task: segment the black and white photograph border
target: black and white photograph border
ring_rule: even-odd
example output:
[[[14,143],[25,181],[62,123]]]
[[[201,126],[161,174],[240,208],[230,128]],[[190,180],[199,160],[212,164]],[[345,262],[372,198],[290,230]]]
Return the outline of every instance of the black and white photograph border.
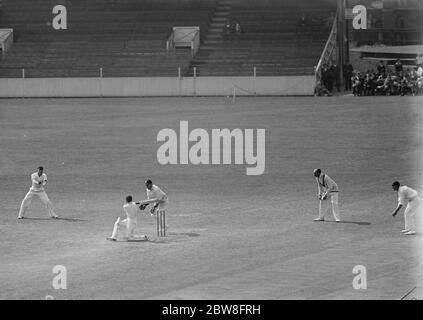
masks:
[[[159,300],[160,315],[260,316],[260,301],[276,300],[423,300],[423,214],[420,199],[423,195],[423,2],[416,0],[44,0],[0,0],[0,8],[0,204],[0,300]],[[185,305],[181,301],[233,301],[228,303]]]

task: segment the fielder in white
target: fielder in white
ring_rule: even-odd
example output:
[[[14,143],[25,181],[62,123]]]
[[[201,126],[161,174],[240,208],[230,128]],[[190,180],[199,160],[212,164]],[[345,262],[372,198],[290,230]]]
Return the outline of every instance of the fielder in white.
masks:
[[[398,193],[398,204],[394,211],[393,210],[392,216],[394,216],[399,212],[402,207],[406,205],[404,214],[405,224],[405,229],[401,232],[406,235],[414,235],[417,233],[414,229],[414,218],[418,208],[419,204],[419,196],[416,190],[406,186],[400,186],[400,183],[396,180],[392,185],[393,190]]]
[[[30,205],[34,197],[38,197],[43,203],[46,207],[51,218],[55,219],[59,218],[54,211],[53,206],[46,193],[44,187],[47,182],[47,175],[42,171],[44,170],[41,165],[36,172],[31,175],[31,179],[32,185],[29,190],[22,202],[19,210],[18,219],[23,219],[25,213],[27,209]]]
[[[126,198],[126,203],[122,206],[126,214],[126,219],[121,220],[119,216],[114,225],[111,237],[105,238],[108,240],[117,241],[117,239],[120,228],[125,227],[126,230],[124,238],[126,240],[136,239],[141,240],[141,237],[143,240],[147,240],[147,236],[137,237],[135,234],[135,230],[137,226],[137,214],[140,210],[139,206],[134,202],[132,196],[128,195]]]
[[[322,173],[321,169],[314,169],[313,174],[316,179],[318,186],[319,211],[319,217],[313,220],[316,221],[324,221],[324,217],[329,208],[329,198],[332,205],[332,210],[336,223],[340,222],[340,219],[338,203],[338,193],[339,191],[338,186],[333,179],[331,179],[327,174]]]
[[[151,214],[154,215],[156,211],[156,210],[161,211],[165,211],[168,203],[168,198],[167,196],[158,186],[154,185],[150,179],[149,179],[145,182],[146,188],[147,199],[155,199],[158,201],[157,202],[150,211]]]

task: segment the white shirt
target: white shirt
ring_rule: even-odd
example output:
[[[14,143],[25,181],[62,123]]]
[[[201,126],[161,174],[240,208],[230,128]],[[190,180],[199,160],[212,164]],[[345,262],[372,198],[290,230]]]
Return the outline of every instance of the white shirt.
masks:
[[[322,173],[316,180],[318,184],[319,195],[322,195],[326,193],[334,192],[338,192],[338,185],[335,183],[333,179],[332,179],[327,175]]]
[[[405,205],[409,202],[415,200],[418,196],[418,195],[417,191],[409,187],[405,186],[400,186],[398,192],[398,203],[402,205]]]
[[[32,186],[30,187],[30,191],[39,192],[40,192],[44,191],[44,187],[47,181],[47,176],[44,172],[40,177],[38,174],[38,172],[36,172],[32,174],[31,177]]]
[[[150,191],[148,188],[146,191],[147,195],[147,199],[154,199],[167,201],[167,196],[158,186],[154,185],[153,185]]]
[[[139,208],[134,201],[123,205],[123,208],[127,216],[127,219],[133,221],[131,222],[136,222],[136,216],[139,210]]]

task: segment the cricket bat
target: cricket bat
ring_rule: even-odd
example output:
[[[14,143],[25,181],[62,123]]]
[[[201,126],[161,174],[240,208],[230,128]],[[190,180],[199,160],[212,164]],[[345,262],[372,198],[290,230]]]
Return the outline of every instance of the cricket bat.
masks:
[[[158,202],[158,199],[154,198],[153,199],[149,199],[136,202],[137,205],[147,205],[153,203]]]

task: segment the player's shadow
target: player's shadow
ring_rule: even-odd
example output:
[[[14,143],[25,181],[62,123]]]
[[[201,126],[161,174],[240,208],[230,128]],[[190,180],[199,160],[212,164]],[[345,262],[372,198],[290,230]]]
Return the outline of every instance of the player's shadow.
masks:
[[[361,226],[367,225],[371,225],[371,223],[369,222],[352,221],[351,221],[341,221],[337,223],[344,224],[350,224],[363,225]],[[327,222],[336,223],[336,221],[324,221]]]
[[[155,239],[150,239],[147,241],[148,243],[159,244],[169,244],[172,242],[168,239],[158,238],[153,238]]]
[[[147,240],[129,240],[119,239],[116,241],[113,242],[116,243],[126,243],[132,245],[130,246],[137,244],[141,245],[145,245],[149,243],[156,244],[169,244],[172,242],[168,239],[164,238],[150,238]]]
[[[196,237],[200,236],[200,234],[191,232],[185,232],[179,233],[173,232],[169,232],[168,235],[185,236],[192,237]]]
[[[36,220],[43,221],[41,220],[48,221],[61,221],[74,222],[78,222],[89,221],[87,220],[75,218],[68,218],[60,217],[55,219],[49,218],[44,218],[30,217],[26,217],[22,220]]]

